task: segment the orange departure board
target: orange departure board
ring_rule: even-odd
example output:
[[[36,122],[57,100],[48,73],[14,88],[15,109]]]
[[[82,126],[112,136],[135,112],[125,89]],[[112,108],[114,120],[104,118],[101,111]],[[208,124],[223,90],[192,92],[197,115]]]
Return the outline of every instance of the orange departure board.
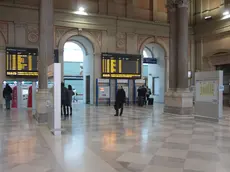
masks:
[[[7,47],[6,50],[6,75],[9,76],[19,76],[36,77],[38,76],[37,59],[38,53],[38,49],[28,48],[17,48]]]
[[[130,79],[140,79],[141,77],[141,67],[142,63],[141,59],[141,55],[122,54],[112,53],[102,53],[101,56],[101,66],[102,78],[111,78]]]

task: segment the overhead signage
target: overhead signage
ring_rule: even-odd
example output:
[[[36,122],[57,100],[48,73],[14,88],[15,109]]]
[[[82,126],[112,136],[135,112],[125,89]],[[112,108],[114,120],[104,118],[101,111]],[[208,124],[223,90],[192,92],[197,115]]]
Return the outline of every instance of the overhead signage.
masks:
[[[112,53],[102,53],[101,56],[102,76],[102,78],[106,78],[129,79],[140,79],[141,77],[141,64],[142,66],[141,59],[141,55],[122,54]]]
[[[148,64],[157,64],[157,59],[155,58],[143,58],[143,63]]]
[[[27,76],[36,77],[38,76],[37,59],[38,53],[38,49],[30,48],[17,48],[7,47],[6,50],[6,75],[9,76]]]

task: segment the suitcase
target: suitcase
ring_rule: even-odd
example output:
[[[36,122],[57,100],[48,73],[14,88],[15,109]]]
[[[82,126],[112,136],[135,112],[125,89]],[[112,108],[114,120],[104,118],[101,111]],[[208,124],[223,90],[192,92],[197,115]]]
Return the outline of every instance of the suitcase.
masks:
[[[148,105],[153,105],[154,99],[153,98],[149,98],[148,103]]]

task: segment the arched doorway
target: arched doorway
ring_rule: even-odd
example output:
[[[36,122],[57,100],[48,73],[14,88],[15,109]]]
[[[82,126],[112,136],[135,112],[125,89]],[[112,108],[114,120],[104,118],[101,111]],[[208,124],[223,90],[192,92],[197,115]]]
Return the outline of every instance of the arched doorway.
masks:
[[[96,78],[100,78],[101,74],[100,56],[101,52],[100,44],[99,42],[94,35],[89,32],[85,30],[80,30],[76,29],[68,32],[62,36],[58,43],[59,59],[59,61],[62,65],[62,78],[64,81],[64,45],[68,42],[73,42],[80,46],[83,51],[83,85],[84,91],[83,102],[86,103],[95,104],[96,100],[96,93],[95,95],[96,89]]]
[[[64,65],[63,69],[64,73],[64,77],[65,85],[70,85],[74,88],[73,89],[76,94],[74,95],[73,100],[75,102],[83,102],[87,104],[89,104],[94,101],[91,93],[93,92],[93,79],[92,75],[93,77],[94,70],[93,72],[94,66],[93,59],[94,59],[92,43],[86,38],[82,36],[74,36],[70,38],[69,38],[65,44],[64,45],[64,50],[63,55]]]
[[[83,61],[85,54],[79,44],[80,43],[69,41],[65,43],[64,48],[64,81],[66,86],[69,85],[71,85],[73,89],[75,95],[73,97],[73,103],[79,103],[83,102],[84,92],[83,83],[84,85],[83,74]]]
[[[205,56],[203,58],[203,70],[207,71],[222,70],[223,72],[223,83],[224,87],[223,98],[223,104],[226,106],[228,106],[230,101],[230,51],[226,49],[221,49],[223,50],[218,50],[214,52],[209,53]]]
[[[151,89],[152,94],[154,97],[154,101],[158,103],[164,103],[164,95],[166,91],[166,70],[165,53],[164,49],[158,44],[154,43],[150,43],[146,45],[145,45],[142,52],[143,58],[155,58],[156,60],[156,64],[151,64],[143,63],[143,77],[144,77],[146,81],[146,85]]]

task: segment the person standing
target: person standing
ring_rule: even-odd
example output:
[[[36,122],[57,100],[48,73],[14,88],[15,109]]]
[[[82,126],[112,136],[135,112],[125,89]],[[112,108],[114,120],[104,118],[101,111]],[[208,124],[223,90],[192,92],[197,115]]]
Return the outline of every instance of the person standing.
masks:
[[[113,116],[118,116],[118,115],[122,116],[123,112],[123,104],[125,103],[126,99],[126,94],[123,88],[124,87],[122,87],[118,89],[116,96],[115,104],[114,107],[116,111],[116,114]],[[121,109],[120,114],[119,113],[119,109]]]
[[[72,86],[70,85],[68,85],[68,105],[67,110],[68,108],[68,115],[72,116],[72,97],[74,94],[73,89],[72,91]]]
[[[3,91],[3,98],[5,99],[6,109],[9,110],[10,110],[10,103],[12,99],[12,88],[8,85],[10,84],[6,84],[6,85]]]
[[[65,86],[63,81],[61,84],[61,103],[62,115],[64,119],[65,120],[67,116],[67,112],[68,98],[68,90]]]
[[[151,91],[148,87],[147,85],[146,89],[147,87],[146,98],[147,96],[147,100],[148,102],[151,94]]]
[[[141,106],[141,100],[142,96],[141,98],[142,92],[142,87],[140,86],[137,91],[138,95],[138,106]]]
[[[142,94],[143,104],[146,105],[147,103],[146,99],[147,89],[145,85],[143,85],[142,88]]]

